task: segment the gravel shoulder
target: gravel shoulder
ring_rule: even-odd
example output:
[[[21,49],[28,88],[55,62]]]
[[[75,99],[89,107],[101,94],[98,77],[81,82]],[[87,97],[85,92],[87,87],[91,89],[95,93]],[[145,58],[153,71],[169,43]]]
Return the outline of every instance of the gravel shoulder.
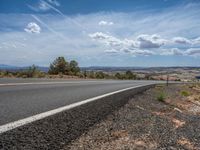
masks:
[[[96,150],[107,150],[120,149],[118,150],[138,149],[142,150],[147,149],[151,150],[156,149],[183,149],[194,150],[192,149],[200,150],[200,104],[199,106],[200,98],[200,85],[194,84],[172,84],[167,87],[162,85],[157,86],[133,97],[126,105],[106,117],[105,119],[91,127],[88,131],[83,134],[77,139],[67,145],[62,149],[81,150],[91,149]]]

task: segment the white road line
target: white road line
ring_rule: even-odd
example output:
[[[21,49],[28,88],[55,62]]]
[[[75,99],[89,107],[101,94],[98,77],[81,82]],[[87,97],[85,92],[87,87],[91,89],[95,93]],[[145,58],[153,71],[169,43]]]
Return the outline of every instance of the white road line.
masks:
[[[91,98],[78,102],[65,106],[52,110],[42,113],[29,117],[16,121],[0,126],[0,134],[16,128],[33,122],[47,117],[64,111],[71,109],[76,107],[90,102],[95,101],[102,98],[119,93],[124,91],[141,87],[149,85],[152,85],[150,84],[146,84],[144,85],[140,85],[123,89],[112,92],[98,96]]]
[[[34,82],[20,83],[7,83],[3,84],[5,83],[0,84],[0,86],[11,86],[26,85],[41,85],[56,84],[64,84],[69,83],[69,84],[73,83],[74,85],[74,83],[78,84],[83,83],[96,83],[97,82],[104,83],[104,81],[74,81],[76,82],[70,81],[66,81],[62,82],[64,81],[60,82],[61,81],[57,82],[51,81],[53,82]]]

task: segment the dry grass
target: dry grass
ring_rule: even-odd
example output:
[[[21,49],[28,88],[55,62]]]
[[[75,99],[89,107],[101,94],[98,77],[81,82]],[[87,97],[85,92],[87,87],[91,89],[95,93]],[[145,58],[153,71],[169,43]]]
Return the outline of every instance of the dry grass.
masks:
[[[190,139],[187,139],[183,137],[176,142],[185,148],[189,150],[200,150],[195,147],[194,146],[189,140]]]

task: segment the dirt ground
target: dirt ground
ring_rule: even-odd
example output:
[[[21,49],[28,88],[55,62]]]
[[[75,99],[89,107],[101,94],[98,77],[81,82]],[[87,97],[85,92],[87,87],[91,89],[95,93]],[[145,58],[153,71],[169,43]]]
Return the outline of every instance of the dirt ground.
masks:
[[[126,105],[110,115],[99,123],[90,128],[88,132],[85,133],[80,137],[69,145],[68,145],[63,149],[80,150],[85,150],[89,149],[96,150],[129,150],[138,149],[140,150],[147,149],[151,150],[156,149],[169,149],[174,150],[179,149],[200,150],[200,84],[172,84],[168,86],[162,85],[158,85],[154,88],[148,90],[143,93],[137,95],[129,101]]]

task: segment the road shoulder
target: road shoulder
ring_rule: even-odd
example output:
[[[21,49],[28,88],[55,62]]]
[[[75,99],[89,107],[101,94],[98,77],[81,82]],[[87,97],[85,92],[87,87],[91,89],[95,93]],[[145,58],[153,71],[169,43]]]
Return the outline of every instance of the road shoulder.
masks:
[[[74,141],[70,144],[65,146],[64,149],[69,149],[73,150],[82,149],[109,150],[114,149],[163,149],[200,149],[200,135],[199,137],[200,129],[200,110],[198,105],[200,98],[199,92],[200,86],[198,85],[175,85],[175,84],[168,87],[161,85],[146,91],[142,94],[137,95],[133,98],[123,107],[108,116],[102,121],[94,126],[90,128],[90,130],[81,135],[78,139]]]

